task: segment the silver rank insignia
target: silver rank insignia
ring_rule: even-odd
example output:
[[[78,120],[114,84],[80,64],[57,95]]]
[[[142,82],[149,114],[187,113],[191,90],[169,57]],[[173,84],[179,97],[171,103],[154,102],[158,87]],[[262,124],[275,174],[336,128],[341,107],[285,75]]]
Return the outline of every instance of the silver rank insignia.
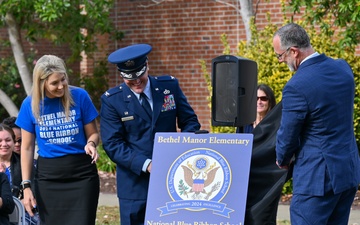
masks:
[[[135,62],[132,60],[128,60],[128,61],[124,63],[127,67],[131,67],[135,65]]]

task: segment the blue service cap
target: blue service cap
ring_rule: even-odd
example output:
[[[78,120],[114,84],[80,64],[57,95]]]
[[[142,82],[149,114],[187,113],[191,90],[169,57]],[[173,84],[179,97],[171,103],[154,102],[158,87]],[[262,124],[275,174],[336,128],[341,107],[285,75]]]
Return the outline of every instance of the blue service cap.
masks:
[[[109,55],[108,60],[111,64],[116,64],[121,76],[126,79],[131,80],[137,79],[145,73],[147,69],[147,55],[151,52],[152,48],[149,44],[134,44],[117,50]]]

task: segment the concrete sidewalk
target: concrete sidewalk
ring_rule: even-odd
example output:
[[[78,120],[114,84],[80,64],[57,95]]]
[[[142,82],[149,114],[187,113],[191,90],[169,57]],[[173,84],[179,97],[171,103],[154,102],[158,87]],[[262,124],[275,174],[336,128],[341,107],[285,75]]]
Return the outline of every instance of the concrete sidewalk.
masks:
[[[289,205],[279,205],[278,207],[277,220],[281,221],[286,220],[290,221]],[[347,224],[352,225],[360,225],[360,210],[351,210],[350,214],[349,223]]]
[[[100,193],[99,197],[99,201],[98,205],[101,206],[117,206],[118,208],[119,204],[118,199],[116,194],[110,194],[104,193]]]
[[[119,206],[118,201],[116,194],[110,194],[100,193],[99,202],[99,206]],[[289,209],[289,205],[279,205],[278,209],[277,218],[278,221],[283,221],[285,220],[290,221]],[[349,221],[349,225],[360,225],[360,210],[351,210]]]

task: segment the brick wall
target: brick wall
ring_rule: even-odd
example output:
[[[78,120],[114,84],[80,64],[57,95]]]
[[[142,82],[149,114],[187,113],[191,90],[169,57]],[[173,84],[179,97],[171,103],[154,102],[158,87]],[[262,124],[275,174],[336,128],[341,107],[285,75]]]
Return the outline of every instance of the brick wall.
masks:
[[[226,33],[231,47],[231,54],[235,54],[237,43],[245,38],[245,30],[239,13],[232,7],[210,0],[183,0],[167,1],[153,6],[149,0],[140,1],[124,0],[117,0],[112,11],[112,17],[117,29],[125,32],[125,38],[119,42],[109,41],[108,49],[104,49],[108,54],[121,47],[137,43],[148,43],[152,45],[153,49],[149,56],[150,75],[157,75],[170,74],[179,79],[182,88],[190,103],[199,117],[203,129],[210,130],[210,124],[211,116],[207,98],[209,94],[199,61],[201,59],[205,60],[209,74],[211,74],[211,59],[223,54],[223,46],[220,40],[221,34]],[[279,1],[272,0],[267,2],[260,1],[257,10],[256,22],[259,27],[267,24],[266,13],[270,12],[280,17],[275,22],[281,22]],[[110,86],[114,86],[122,82],[118,75],[115,66],[109,65],[110,71]]]
[[[190,103],[199,117],[203,129],[210,130],[210,123],[211,117],[208,102],[209,93],[199,61],[200,59],[205,60],[208,73],[211,74],[211,59],[223,54],[223,46],[220,40],[221,34],[226,33],[231,47],[231,54],[236,54],[236,47],[238,42],[245,39],[245,32],[241,16],[233,7],[210,0],[168,0],[156,5],[149,0],[115,0],[115,5],[111,12],[111,16],[117,30],[125,31],[125,38],[119,42],[106,35],[97,37],[99,51],[93,55],[97,60],[106,59],[109,54],[118,48],[137,43],[150,43],[154,50],[149,54],[150,74],[155,76],[166,74],[172,75],[179,79],[182,88]],[[259,1],[254,1],[254,10],[256,7],[256,24],[260,28],[267,24],[266,15],[270,11],[273,23],[282,23],[282,17],[279,0]],[[25,44],[25,50],[34,49],[39,57],[44,54],[54,54],[66,59],[70,54],[66,47],[50,45],[47,41],[40,41],[35,45]],[[86,57],[80,64],[67,65],[74,70],[88,74],[92,72],[94,61]],[[122,82],[114,65],[109,64],[109,70],[110,88]],[[11,54],[11,48],[0,48],[0,58]],[[7,30],[0,30],[0,39],[7,39]]]

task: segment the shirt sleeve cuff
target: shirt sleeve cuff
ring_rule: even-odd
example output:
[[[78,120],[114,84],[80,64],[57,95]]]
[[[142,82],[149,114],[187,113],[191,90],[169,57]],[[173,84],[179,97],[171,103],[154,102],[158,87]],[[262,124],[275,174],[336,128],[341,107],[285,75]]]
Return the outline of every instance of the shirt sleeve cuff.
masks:
[[[147,159],[144,163],[142,169],[143,172],[147,173],[147,168],[149,164],[150,164],[152,160],[151,159]]]

